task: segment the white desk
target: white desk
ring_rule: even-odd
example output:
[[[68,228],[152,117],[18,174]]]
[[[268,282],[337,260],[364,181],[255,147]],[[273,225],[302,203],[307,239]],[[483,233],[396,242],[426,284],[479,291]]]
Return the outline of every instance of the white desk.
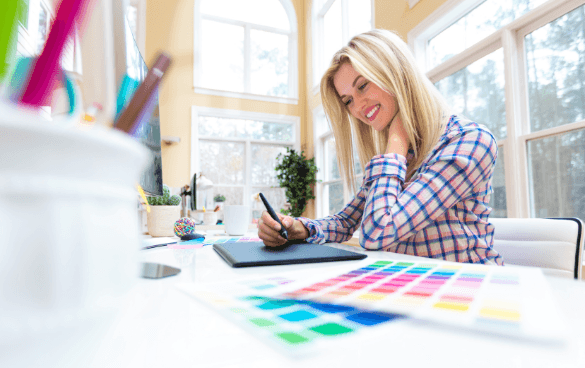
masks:
[[[90,366],[97,367],[271,367],[351,367],[378,364],[385,366],[396,366],[402,363],[412,367],[585,367],[585,283],[559,278],[548,278],[561,313],[569,326],[569,334],[566,345],[550,345],[459,330],[424,326],[421,322],[404,321],[387,324],[388,333],[382,338],[374,338],[349,346],[341,346],[307,358],[293,359],[272,348],[209,308],[176,289],[174,285],[183,282],[199,282],[236,279],[254,275],[259,276],[291,270],[339,267],[339,262],[303,265],[256,267],[239,269],[230,268],[215,252],[211,246],[195,250],[174,250],[159,248],[140,252],[140,261],[157,262],[182,268],[180,275],[164,279],[154,280],[140,279],[132,291],[116,325],[111,328]],[[368,260],[389,259],[421,260],[421,258],[381,252],[368,252]],[[354,251],[363,251],[357,247],[341,246]]]

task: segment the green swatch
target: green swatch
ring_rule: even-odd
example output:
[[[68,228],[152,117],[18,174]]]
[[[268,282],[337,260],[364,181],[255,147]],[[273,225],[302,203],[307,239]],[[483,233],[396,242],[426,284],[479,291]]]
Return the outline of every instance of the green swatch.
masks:
[[[296,333],[290,332],[284,332],[280,333],[277,333],[276,335],[287,342],[291,344],[296,344],[303,343],[309,341],[309,339],[303,336]]]
[[[253,318],[249,321],[256,325],[260,327],[266,327],[275,325],[276,324],[272,321],[267,319],[261,318]]]
[[[310,330],[314,331],[320,334],[328,336],[331,336],[352,332],[353,330],[347,327],[340,325],[336,323],[327,323],[322,325],[321,325],[310,328]]]

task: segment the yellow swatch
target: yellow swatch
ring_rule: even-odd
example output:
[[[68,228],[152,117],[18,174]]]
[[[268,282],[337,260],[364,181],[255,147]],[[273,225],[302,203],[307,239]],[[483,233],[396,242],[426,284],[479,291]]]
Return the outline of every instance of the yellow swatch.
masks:
[[[439,302],[434,305],[435,308],[447,309],[449,310],[460,311],[467,311],[469,308],[469,306],[465,304],[449,302]]]
[[[463,266],[457,265],[443,265],[440,267],[442,268],[436,271],[449,270],[457,270],[463,268]]]
[[[359,296],[358,299],[376,301],[381,300],[387,296],[386,294],[374,293],[367,293]]]
[[[520,318],[520,313],[516,311],[512,310],[501,309],[489,308],[482,308],[480,311],[480,316],[485,317],[499,319],[514,321],[518,321]]]

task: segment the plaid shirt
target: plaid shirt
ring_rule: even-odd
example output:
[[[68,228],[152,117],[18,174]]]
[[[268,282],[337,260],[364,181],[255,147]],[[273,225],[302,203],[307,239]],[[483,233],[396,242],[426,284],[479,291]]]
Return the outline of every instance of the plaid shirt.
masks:
[[[306,240],[313,243],[338,242],[347,241],[361,224],[360,245],[367,250],[383,250],[398,253],[460,262],[483,263],[503,265],[502,256],[493,249],[494,226],[488,220],[491,209],[488,204],[492,190],[491,181],[497,154],[496,140],[486,127],[460,118],[454,115],[450,119],[445,131],[438,143],[413,176],[410,182],[404,184],[407,165],[406,157],[398,154],[375,155],[364,170],[364,179],[355,198],[338,213],[318,220],[298,218],[309,231],[310,235]]]

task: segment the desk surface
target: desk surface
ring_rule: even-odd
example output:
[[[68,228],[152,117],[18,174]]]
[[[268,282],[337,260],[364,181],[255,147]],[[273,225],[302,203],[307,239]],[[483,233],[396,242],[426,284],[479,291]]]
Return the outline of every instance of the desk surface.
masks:
[[[569,329],[566,343],[554,345],[493,336],[475,332],[467,332],[454,328],[425,327],[424,323],[400,322],[389,325],[387,334],[359,341],[350,346],[342,346],[312,356],[294,359],[273,349],[224,317],[177,289],[176,284],[236,280],[245,277],[270,275],[286,271],[320,269],[339,266],[339,262],[305,265],[272,266],[235,269],[228,266],[209,246],[200,249],[191,250],[158,248],[139,252],[140,261],[161,263],[181,268],[182,272],[178,276],[157,280],[139,279],[130,293],[117,321],[107,333],[91,366],[156,367],[296,367],[321,367],[325,366],[348,367],[385,363],[394,365],[404,363],[410,366],[441,367],[583,367],[585,363],[585,315],[582,310],[585,305],[585,284],[577,281],[548,277],[556,304]],[[421,258],[382,252],[367,252],[370,260],[386,259],[421,260]],[[338,246],[355,251],[364,251],[345,245]]]

